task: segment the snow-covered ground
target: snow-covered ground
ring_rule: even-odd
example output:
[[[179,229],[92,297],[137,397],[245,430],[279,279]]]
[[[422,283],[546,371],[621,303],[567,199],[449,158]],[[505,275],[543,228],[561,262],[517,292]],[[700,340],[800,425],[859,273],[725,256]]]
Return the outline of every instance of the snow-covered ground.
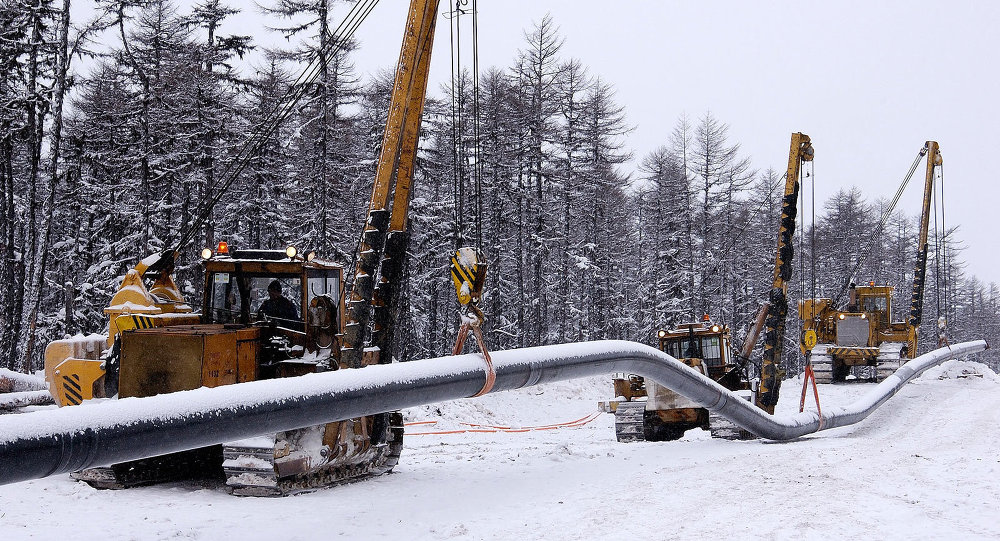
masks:
[[[119,491],[99,491],[62,476],[0,487],[0,539],[150,540],[169,539],[286,541],[320,539],[534,539],[557,540],[624,539],[930,539],[1000,539],[1000,378],[980,364],[952,361],[925,373],[862,423],[784,442],[714,440],[698,429],[677,442],[617,444],[611,415],[594,416],[597,401],[610,399],[610,380],[597,378],[555,384],[408,410],[407,444],[393,475],[285,498],[235,498],[220,485],[181,483]],[[871,388],[872,384],[820,385],[822,404],[845,405]],[[779,411],[797,410],[800,381],[785,381]],[[473,424],[512,427],[519,431],[482,428],[468,432]],[[524,430],[580,420],[568,428]]]

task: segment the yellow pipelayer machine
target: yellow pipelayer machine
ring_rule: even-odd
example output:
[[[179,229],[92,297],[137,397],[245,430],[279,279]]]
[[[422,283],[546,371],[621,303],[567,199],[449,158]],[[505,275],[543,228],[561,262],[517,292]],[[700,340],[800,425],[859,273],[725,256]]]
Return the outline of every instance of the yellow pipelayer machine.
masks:
[[[938,142],[927,140],[920,154],[926,156],[926,171],[910,309],[906,321],[892,321],[892,287],[871,282],[866,286],[850,286],[848,305],[843,309],[835,308],[833,300],[827,298],[805,299],[799,303],[799,313],[804,326],[803,350],[811,353],[811,360],[818,384],[844,381],[854,366],[875,366],[875,379],[880,382],[896,370],[907,360],[917,356],[917,331],[922,319],[923,298],[928,250],[928,233],[935,172],[942,163]]]
[[[142,397],[205,386],[211,387],[260,379],[292,377],[319,371],[357,368],[389,362],[400,278],[407,242],[406,226],[416,152],[439,0],[411,0],[383,142],[350,296],[345,303],[343,269],[339,265],[296,250],[237,250],[224,243],[202,252],[205,268],[203,313],[193,313],[173,283],[172,274],[178,251],[193,234],[184,234],[178,248],[149,256],[129,271],[106,311],[110,318],[109,336],[53,342],[46,350],[46,371],[53,393],[62,405],[74,405],[95,397]],[[402,447],[402,417],[397,411],[374,415],[253,438],[228,444],[78,472],[77,477],[97,487],[120,488],[197,475],[223,478],[236,495],[280,495],[387,472],[396,464]]]

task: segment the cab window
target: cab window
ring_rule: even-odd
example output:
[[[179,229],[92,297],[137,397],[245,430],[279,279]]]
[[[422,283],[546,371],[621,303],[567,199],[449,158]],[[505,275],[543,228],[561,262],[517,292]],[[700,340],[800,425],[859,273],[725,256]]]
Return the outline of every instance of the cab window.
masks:
[[[662,342],[662,350],[669,355],[679,359],[679,348],[678,344],[675,340],[671,340]]]
[[[328,296],[335,302],[339,302],[340,294],[340,289],[339,274],[335,272],[310,271],[307,280],[307,304],[311,304],[314,298],[321,296]]]
[[[720,337],[716,336],[710,337],[702,337],[702,358],[710,365],[720,365],[722,361]]]
[[[274,321],[278,327],[295,330],[303,330],[301,309],[302,289],[302,282],[300,276],[258,276],[249,278],[248,284],[250,303],[250,314],[253,319]]]
[[[693,339],[685,338],[680,338],[669,341],[665,345],[665,352],[678,359],[689,358],[698,358],[702,355],[699,349],[699,342],[697,338]]]
[[[879,296],[877,297],[866,297],[861,299],[861,306],[860,304],[861,311],[870,312],[879,311],[886,312],[887,305],[887,301],[886,297]]]
[[[231,273],[223,272],[212,273],[211,282],[211,321],[218,323],[234,323],[240,320],[242,301],[235,277]]]

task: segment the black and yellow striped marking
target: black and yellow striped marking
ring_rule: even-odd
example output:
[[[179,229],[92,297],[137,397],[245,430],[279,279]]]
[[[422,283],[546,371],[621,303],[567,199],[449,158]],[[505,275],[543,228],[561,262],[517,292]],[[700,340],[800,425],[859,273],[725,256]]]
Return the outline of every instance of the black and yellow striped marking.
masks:
[[[61,406],[72,405],[77,405],[94,397],[95,387],[100,379],[105,375],[104,361],[100,360],[69,358],[55,367],[55,381],[57,397]]]
[[[66,403],[70,405],[78,405],[82,403],[83,399],[82,392],[82,388],[80,384],[80,376],[76,374],[63,376],[63,386]]]
[[[451,257],[451,276],[455,285],[458,299],[460,304],[465,305],[472,301],[471,293],[473,286],[473,281],[471,277],[472,273],[471,269],[464,266],[459,262],[457,257]],[[468,284],[467,288],[463,288],[464,284]]]
[[[861,358],[874,358],[878,356],[879,352],[879,348],[875,347],[831,347],[826,350],[828,354],[840,357]]]
[[[156,326],[154,318],[148,316],[131,314],[124,314],[115,319],[117,327],[120,332],[141,329],[148,329]]]
[[[474,274],[473,270],[463,265],[459,262],[457,257],[451,257],[451,275],[456,284],[466,282],[472,285],[474,280],[473,278]]]

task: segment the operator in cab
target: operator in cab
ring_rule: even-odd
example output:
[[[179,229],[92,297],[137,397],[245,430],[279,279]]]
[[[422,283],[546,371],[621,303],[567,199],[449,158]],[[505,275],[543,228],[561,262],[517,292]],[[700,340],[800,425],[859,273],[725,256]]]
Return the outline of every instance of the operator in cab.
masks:
[[[271,318],[276,319],[287,326],[290,323],[298,321],[297,309],[293,303],[282,295],[282,285],[280,281],[275,278],[268,286],[268,299],[262,303],[257,313],[258,319]]]

